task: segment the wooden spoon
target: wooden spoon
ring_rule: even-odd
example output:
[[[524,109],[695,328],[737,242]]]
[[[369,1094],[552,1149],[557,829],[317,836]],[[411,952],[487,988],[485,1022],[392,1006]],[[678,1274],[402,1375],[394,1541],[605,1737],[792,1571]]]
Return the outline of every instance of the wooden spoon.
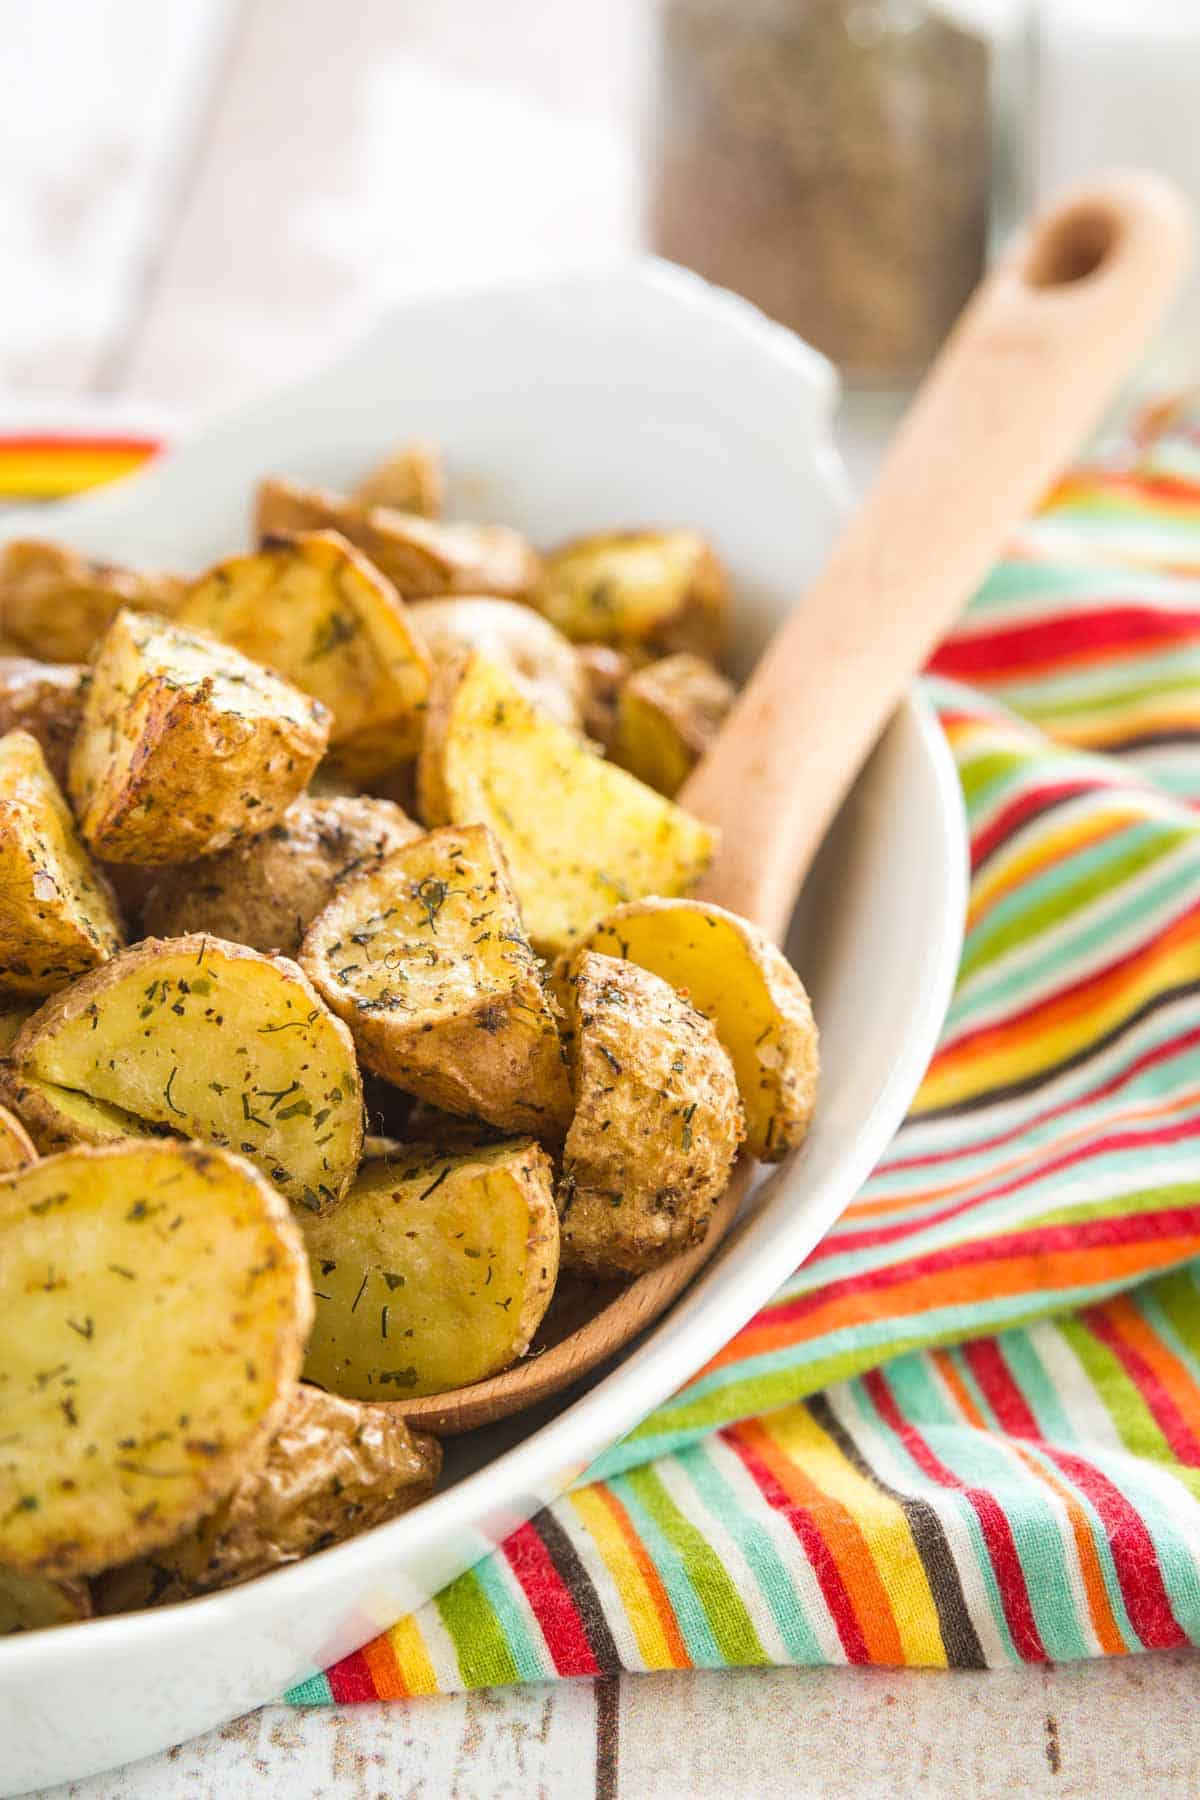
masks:
[[[716,742],[682,791],[682,804],[721,828],[721,848],[700,893],[752,920],[780,942],[805,874],[835,814],[907,685],[988,571],[1008,537],[1078,446],[1134,363],[1178,282],[1189,248],[1191,222],[1175,190],[1149,174],[1119,174],[1071,193],[1036,220],[979,287],[923,384],[864,505],[839,539],[820,577],[769,645]],[[743,1157],[700,1245],[616,1292],[605,1290],[593,1315],[552,1345],[494,1377],[455,1391],[399,1403],[408,1419],[440,1433],[457,1433],[533,1405],[577,1380],[626,1345],[665,1309],[711,1256],[737,1214],[752,1171]]]

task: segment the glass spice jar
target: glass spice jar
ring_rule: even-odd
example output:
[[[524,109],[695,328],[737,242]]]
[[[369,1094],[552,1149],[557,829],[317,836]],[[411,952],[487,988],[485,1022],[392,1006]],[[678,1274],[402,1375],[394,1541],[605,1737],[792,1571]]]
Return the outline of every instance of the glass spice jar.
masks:
[[[933,355],[981,274],[987,233],[990,149],[988,42],[935,0],[659,0],[652,105],[647,137],[646,235],[656,251],[742,293],[828,354],[851,380],[892,385],[915,378]]]

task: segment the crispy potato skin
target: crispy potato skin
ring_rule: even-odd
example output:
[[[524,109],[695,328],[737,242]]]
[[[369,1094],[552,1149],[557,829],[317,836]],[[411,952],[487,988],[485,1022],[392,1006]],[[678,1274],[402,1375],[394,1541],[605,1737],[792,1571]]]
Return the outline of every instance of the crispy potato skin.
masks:
[[[163,938],[203,932],[265,952],[276,951],[294,957],[310,922],[332,898],[338,883],[420,835],[422,829],[390,802],[365,796],[317,799],[301,796],[268,831],[204,860],[162,872],[149,892],[141,915],[146,934]]]
[[[162,1127],[247,1155],[300,1208],[314,1210],[333,1203],[354,1176],[362,1144],[362,1088],[349,1031],[324,1005],[297,964],[202,934],[167,940],[147,939],[44,1005],[23,1027],[11,1050],[13,1073],[74,1090],[132,1114],[144,1128]]]
[[[25,1021],[36,1008],[30,1004],[26,1006],[14,1008],[0,1012],[0,1059],[8,1058],[11,1048]]]
[[[318,531],[268,539],[257,553],[223,560],[194,583],[177,616],[182,624],[211,633],[321,702],[331,714],[330,746],[335,758],[346,754],[363,780],[418,752],[430,676],[429,660],[393,585],[338,532]]]
[[[11,998],[37,999],[49,995],[111,956],[124,940],[108,885],[88,857],[63,794],[49,772],[39,742],[28,733],[18,730],[0,738],[0,989]]]
[[[496,1372],[525,1354],[554,1291],[558,1268],[559,1230],[549,1157],[527,1137],[446,1155],[426,1146],[407,1146],[403,1153],[365,1166],[353,1188],[329,1215],[302,1221],[314,1276],[318,1310],[305,1363],[306,1378],[347,1397],[399,1401],[462,1386]]]
[[[5,1438],[0,1460],[0,1560],[18,1570],[64,1576],[90,1573],[169,1542],[233,1489],[276,1432],[294,1390],[312,1313],[311,1287],[298,1233],[282,1197],[240,1157],[176,1141],[74,1149],[0,1178],[0,1365],[6,1373]]]
[[[0,1104],[0,1174],[7,1174],[36,1160],[38,1153],[30,1136],[16,1115],[6,1107]]]
[[[670,983],[710,1019],[732,1062],[746,1114],[748,1150],[762,1161],[778,1162],[805,1139],[814,1109],[819,1075],[818,1033],[804,985],[780,951],[755,927],[726,909],[696,899],[647,899],[618,907],[589,934],[581,948],[634,962]],[[555,970],[555,984],[561,994],[571,966],[566,958]]]
[[[461,651],[473,649],[501,667],[534,704],[572,730],[581,730],[584,675],[574,648],[546,619],[525,604],[485,597],[451,597],[414,602],[410,609],[411,620],[436,663],[445,663]]]
[[[608,645],[587,643],[576,645],[576,662],[583,682],[582,725],[587,735],[608,754],[616,731],[618,699],[621,687],[633,671],[636,664],[629,653]]]
[[[171,615],[182,597],[185,583],[173,575],[137,572],[87,560],[70,549],[38,540],[15,540],[0,551],[0,615],[6,637],[28,655],[54,663],[85,662],[118,613],[125,608]]]
[[[443,1458],[437,1439],[411,1431],[393,1406],[348,1401],[302,1382],[291,1398],[283,1422],[261,1461],[247,1470],[229,1496],[187,1533],[149,1558],[102,1576],[97,1589],[98,1611],[106,1613],[171,1602],[252,1578],[342,1541],[411,1509],[432,1492]]]
[[[272,478],[259,484],[253,527],[261,540],[278,534],[328,529],[338,531],[368,557],[406,600],[450,594],[486,595],[515,599],[531,598],[543,578],[540,559],[520,533],[502,525],[446,524],[379,506],[366,506],[330,491]]]
[[[631,964],[587,951],[576,959],[570,980],[569,1049],[577,1105],[564,1149],[560,1196],[562,1268],[595,1276],[643,1273],[702,1239],[713,1207],[727,1183],[745,1129],[733,1069],[710,1023],[662,980]]]
[[[544,580],[534,603],[565,635],[577,641],[611,644],[629,650],[648,649],[662,655],[684,650],[719,662],[728,640],[730,606],[727,574],[712,547],[695,531],[680,529],[659,531],[643,530],[596,534],[573,540],[546,557]]]
[[[621,770],[590,753],[573,733],[535,709],[499,668],[472,652],[438,671],[431,697],[425,742],[418,768],[419,808],[428,824],[486,822],[504,851],[530,940],[541,955],[554,955],[579,938],[612,907],[612,895],[677,894],[693,886],[710,860],[715,839],[711,829]]]
[[[446,480],[443,453],[435,443],[418,439],[400,445],[366,474],[353,490],[350,499],[368,508],[378,506],[435,520],[441,517],[444,510]]]
[[[114,862],[157,865],[192,860],[268,829],[300,792],[327,747],[329,723],[324,707],[207,635],[127,611],[115,620],[99,652],[69,764],[69,788],[83,835],[97,854]]]
[[[554,1008],[522,928],[521,917],[499,847],[485,826],[470,826],[433,831],[346,882],[310,927],[301,951],[301,964],[326,1002],[349,1026],[365,1065],[394,1085],[447,1111],[481,1119],[511,1131],[527,1131],[561,1141],[570,1113],[570,1094]]]
[[[0,736],[12,730],[24,730],[38,740],[51,775],[60,786],[65,785],[69,752],[81,715],[87,672],[83,665],[47,663],[23,657],[0,657]]]
[[[618,695],[616,725],[610,751],[613,760],[661,793],[673,798],[716,736],[734,701],[733,685],[707,661],[683,651],[657,661],[631,674]]]
[[[0,1636],[70,1623],[90,1617],[92,1613],[91,1595],[86,1581],[58,1581],[42,1575],[22,1573],[0,1565]]]
[[[40,1155],[50,1155],[78,1145],[112,1144],[128,1138],[141,1138],[168,1135],[126,1112],[71,1089],[60,1087],[18,1071],[10,1062],[0,1063],[0,1102],[17,1118]]]

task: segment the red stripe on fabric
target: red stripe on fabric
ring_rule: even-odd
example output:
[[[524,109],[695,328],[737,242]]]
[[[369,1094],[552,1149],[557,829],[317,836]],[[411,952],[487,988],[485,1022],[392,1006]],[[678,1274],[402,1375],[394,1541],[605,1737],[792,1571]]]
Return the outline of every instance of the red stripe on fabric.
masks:
[[[130,436],[79,433],[67,435],[50,433],[17,435],[0,433],[0,452],[7,454],[31,451],[100,451],[137,454],[156,451],[161,448],[162,440],[151,436]]]
[[[1064,477],[1051,492],[1038,511],[1042,514],[1063,510],[1071,501],[1080,496],[1086,498],[1095,491],[1126,494],[1143,506],[1147,498],[1196,504],[1198,496],[1197,484],[1188,477],[1082,468]]]
[[[503,1551],[536,1617],[557,1673],[563,1676],[596,1675],[602,1672],[592,1650],[578,1611],[534,1525],[526,1522],[504,1541]]]
[[[326,1672],[333,1698],[337,1703],[345,1703],[375,1700],[378,1696],[375,1683],[366,1660],[361,1651],[357,1651],[332,1666]]]
[[[961,1352],[981,1392],[1002,1430],[1014,1436],[1039,1439],[1042,1435],[1036,1419],[1009,1369],[995,1340],[986,1338],[966,1345]]]
[[[1086,1309],[1081,1316],[1083,1323],[1116,1357],[1141,1394],[1176,1457],[1183,1463],[1192,1466],[1200,1465],[1200,1444],[1157,1374],[1101,1307]]]
[[[1065,1449],[1044,1445],[1043,1451],[1073,1482],[1095,1508],[1105,1532],[1130,1621],[1146,1649],[1185,1647],[1190,1641],[1172,1613],[1152,1539],[1139,1513],[1116,1487],[1092,1464]]]
[[[995,679],[1017,671],[1025,676],[1086,656],[1093,658],[1135,639],[1139,647],[1192,637],[1200,627],[1200,611],[1172,611],[1166,614],[1146,605],[1127,605],[1062,615],[993,631],[952,636],[941,645],[928,665],[933,672],[960,679]]]
[[[993,1200],[1005,1198],[1045,1178],[1099,1156],[1118,1151],[1143,1149],[1183,1141],[1200,1134],[1200,1115],[1176,1124],[1141,1132],[1130,1130],[1116,1132],[1065,1152],[973,1196],[967,1196],[912,1221],[831,1234],[810,1252],[809,1262],[850,1251],[882,1246],[913,1236],[958,1217]]]
[[[993,852],[1026,821],[1058,802],[1110,786],[1109,778],[1091,777],[1068,780],[1044,785],[1018,796],[1001,810],[987,827],[980,830],[971,840],[971,867],[975,872]]]
[[[880,1418],[893,1430],[915,1462],[932,1479],[963,1494],[977,1515],[997,1583],[1004,1613],[1017,1651],[1024,1661],[1041,1662],[1049,1660],[1034,1618],[1028,1588],[1008,1519],[996,1498],[985,1490],[966,1484],[937,1457],[914,1426],[904,1418],[882,1370],[874,1370],[862,1378]]]
[[[791,1500],[774,1474],[735,1427],[721,1431],[720,1436],[733,1447],[769,1505],[787,1521],[809,1559],[848,1660],[855,1664],[867,1664],[870,1657],[852,1602],[830,1550],[817,1524],[810,1514]]]

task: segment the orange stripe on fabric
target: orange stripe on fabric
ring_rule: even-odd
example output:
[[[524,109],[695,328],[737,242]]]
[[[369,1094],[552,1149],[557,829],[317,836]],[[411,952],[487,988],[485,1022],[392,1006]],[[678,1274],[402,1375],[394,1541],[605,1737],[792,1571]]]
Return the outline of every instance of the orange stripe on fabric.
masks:
[[[436,1693],[439,1689],[439,1683],[422,1634],[414,1616],[409,1615],[399,1621],[386,1634],[398,1666],[398,1675],[409,1695]]]
[[[361,1653],[367,1665],[378,1699],[406,1698],[409,1691],[404,1680],[396,1655],[386,1634],[373,1640],[364,1646]]]
[[[643,1662],[651,1669],[686,1668],[693,1666],[666,1590],[621,1501],[602,1483],[571,1493],[568,1498],[594,1539],[634,1633]]]
[[[932,1351],[932,1360],[949,1394],[965,1421],[971,1426],[986,1430],[987,1426],[983,1415],[975,1403],[948,1351],[943,1348]]]
[[[1088,750],[1109,750],[1150,735],[1186,733],[1195,729],[1200,715],[1200,704],[1175,704],[1168,706],[1149,702],[1143,705],[1123,708],[1119,717],[1105,712],[1100,705],[1090,721],[1088,715],[1049,716],[1042,722],[1056,739],[1073,747]]]
[[[1035,843],[979,877],[974,881],[966,928],[971,928],[998,902],[1040,872],[1069,855],[1099,844],[1145,817],[1145,809],[1123,806],[1091,814],[1046,833]]]
[[[1128,1650],[1112,1610],[1092,1530],[1085,1509],[1071,1490],[1016,1439],[1009,1439],[1011,1446],[1030,1471],[1063,1501],[1072,1533],[1092,1626],[1101,1649],[1106,1655],[1127,1654]]]
[[[1160,1383],[1185,1423],[1196,1435],[1200,1435],[1200,1390],[1182,1362],[1170,1351],[1127,1296],[1118,1296],[1103,1303],[1103,1310],[1126,1343],[1137,1353]]]

